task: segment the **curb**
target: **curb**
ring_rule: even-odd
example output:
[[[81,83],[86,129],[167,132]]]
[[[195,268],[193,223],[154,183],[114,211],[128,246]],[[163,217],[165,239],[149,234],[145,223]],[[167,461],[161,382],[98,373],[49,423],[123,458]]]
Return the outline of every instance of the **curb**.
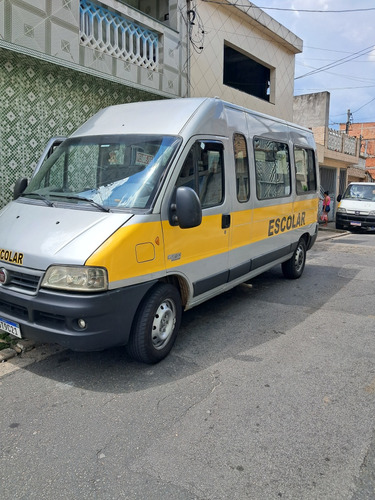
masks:
[[[15,345],[12,347],[1,350],[0,351],[0,363],[2,363],[25,352],[32,350],[36,346],[36,342],[35,342],[31,340],[25,340],[27,339],[20,341]]]
[[[349,234],[351,234],[350,231],[345,230],[341,229],[337,229],[333,226],[334,227],[328,226],[320,226],[322,225],[318,226],[318,234],[317,241],[324,241],[328,239],[332,239],[335,238]]]

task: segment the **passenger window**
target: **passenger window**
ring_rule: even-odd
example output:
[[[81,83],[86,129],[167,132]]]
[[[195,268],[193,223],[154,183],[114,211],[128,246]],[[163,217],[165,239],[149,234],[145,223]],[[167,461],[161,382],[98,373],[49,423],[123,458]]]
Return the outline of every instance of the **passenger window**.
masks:
[[[223,202],[224,196],[224,181],[223,146],[220,142],[197,141],[192,147],[187,156],[180,173],[176,186],[188,186],[195,190],[199,197],[201,202],[202,208],[206,208],[219,205]]]
[[[316,191],[317,187],[314,151],[300,147],[294,147],[294,156],[296,172],[296,190],[297,194],[304,194]]]
[[[236,186],[237,198],[239,202],[245,202],[249,200],[250,192],[249,173],[249,169],[247,147],[246,140],[244,136],[240,134],[236,133],[233,138],[234,144],[234,156],[235,162],[236,182]]]
[[[259,200],[277,198],[288,196],[291,194],[290,165],[288,144],[287,144],[266,139],[254,138],[254,147],[256,178],[256,185],[257,197]]]

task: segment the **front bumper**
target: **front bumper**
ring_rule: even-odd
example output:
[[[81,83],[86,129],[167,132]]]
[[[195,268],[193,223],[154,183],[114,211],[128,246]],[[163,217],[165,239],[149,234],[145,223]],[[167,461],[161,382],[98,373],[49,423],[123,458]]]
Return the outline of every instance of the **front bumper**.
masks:
[[[95,351],[127,343],[136,311],[143,297],[155,282],[151,281],[146,283],[131,286],[98,294],[71,294],[40,289],[35,296],[25,295],[11,290],[7,290],[5,286],[0,286],[0,316],[20,324],[22,337],[46,343],[56,343],[64,347],[78,351]],[[86,324],[84,330],[78,326],[78,319],[84,319]]]
[[[359,227],[367,229],[375,230],[375,216],[371,215],[372,216],[350,214],[346,213],[336,212],[336,225],[342,226],[344,228],[352,228]]]

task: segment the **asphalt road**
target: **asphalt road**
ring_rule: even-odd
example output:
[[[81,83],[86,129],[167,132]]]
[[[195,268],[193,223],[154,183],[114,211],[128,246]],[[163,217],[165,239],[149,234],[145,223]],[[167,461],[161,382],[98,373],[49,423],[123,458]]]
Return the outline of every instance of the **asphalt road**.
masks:
[[[375,498],[375,234],[349,234],[329,239],[322,238],[309,253],[305,272],[298,281],[284,280],[278,267],[260,277],[186,313],[174,350],[166,360],[156,366],[145,366],[129,360],[122,348],[98,353],[78,353],[41,346],[20,358],[13,358],[0,366],[0,494],[2,500],[65,499],[219,500],[224,499],[362,500]]]

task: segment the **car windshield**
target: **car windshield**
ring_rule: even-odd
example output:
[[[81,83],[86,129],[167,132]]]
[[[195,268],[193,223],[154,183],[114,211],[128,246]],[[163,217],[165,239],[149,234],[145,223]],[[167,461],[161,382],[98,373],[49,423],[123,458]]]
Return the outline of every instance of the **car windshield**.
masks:
[[[353,185],[349,185],[342,199],[347,199],[369,201],[375,201],[375,183],[374,186],[364,185],[360,185],[357,184]]]
[[[163,175],[180,143],[180,138],[171,136],[125,135],[121,136],[99,136],[72,138],[65,141],[43,164],[21,196],[51,202],[52,205],[61,201],[94,207],[109,209],[113,208],[138,209],[150,208]]]

